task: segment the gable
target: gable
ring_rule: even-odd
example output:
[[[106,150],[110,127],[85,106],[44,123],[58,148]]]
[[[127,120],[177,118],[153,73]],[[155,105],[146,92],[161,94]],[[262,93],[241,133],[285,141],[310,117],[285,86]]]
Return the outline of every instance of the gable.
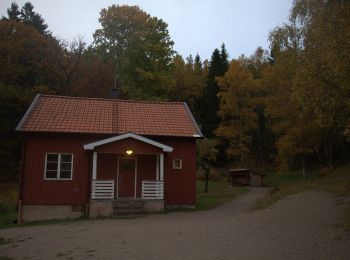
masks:
[[[88,144],[84,145],[84,150],[92,150],[100,152],[124,153],[128,150],[132,150],[136,154],[146,154],[151,153],[151,154],[155,153],[159,154],[165,152],[172,152],[173,148],[153,140],[137,135],[133,133],[125,133],[125,134],[101,140]]]

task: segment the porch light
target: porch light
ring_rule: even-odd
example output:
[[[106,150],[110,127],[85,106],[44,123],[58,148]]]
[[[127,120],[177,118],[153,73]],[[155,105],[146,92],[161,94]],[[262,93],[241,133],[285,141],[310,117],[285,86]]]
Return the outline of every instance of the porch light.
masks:
[[[127,155],[131,156],[130,155],[134,152],[132,150],[128,150],[126,151]]]

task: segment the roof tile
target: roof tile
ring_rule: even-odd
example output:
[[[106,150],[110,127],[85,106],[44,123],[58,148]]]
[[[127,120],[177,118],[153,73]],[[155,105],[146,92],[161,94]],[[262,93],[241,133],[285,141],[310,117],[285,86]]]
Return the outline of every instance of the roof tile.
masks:
[[[133,132],[140,135],[165,136],[175,136],[192,137],[195,135],[202,135],[185,104],[181,102],[161,102],[139,101],[131,101],[112,99],[87,98],[45,95],[40,95],[38,99],[35,99],[34,104],[30,107],[30,111],[26,114],[17,128],[18,131],[29,132],[53,132],[76,133],[103,134],[121,134],[127,132]]]

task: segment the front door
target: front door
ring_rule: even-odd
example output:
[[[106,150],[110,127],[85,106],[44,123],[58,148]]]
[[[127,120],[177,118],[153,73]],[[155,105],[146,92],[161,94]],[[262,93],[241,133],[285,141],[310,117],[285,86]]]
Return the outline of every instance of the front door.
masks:
[[[132,198],[136,197],[135,189],[136,185],[136,159],[134,158],[119,158],[118,163],[118,178],[117,182],[118,188],[117,193],[117,197],[122,198]]]

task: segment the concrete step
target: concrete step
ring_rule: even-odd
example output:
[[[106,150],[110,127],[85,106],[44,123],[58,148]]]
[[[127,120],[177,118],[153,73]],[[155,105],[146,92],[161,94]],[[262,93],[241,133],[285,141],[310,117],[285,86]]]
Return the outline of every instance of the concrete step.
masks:
[[[144,214],[144,210],[129,210],[127,211],[113,211],[114,215],[121,215],[136,214]]]
[[[114,215],[113,218],[124,219],[134,218],[138,218],[145,217],[145,214],[130,214],[126,215]]]
[[[113,210],[116,211],[144,211],[144,207],[142,207],[136,206],[138,207],[132,206],[129,206],[125,207],[114,207]]]
[[[123,200],[116,200],[113,205],[113,217],[120,218],[127,218],[142,217],[145,215],[144,212],[144,202],[141,200],[132,200],[127,199]]]
[[[120,201],[118,200],[114,202],[114,206],[125,205],[138,205],[142,206],[144,205],[144,201],[138,200],[124,200]]]

